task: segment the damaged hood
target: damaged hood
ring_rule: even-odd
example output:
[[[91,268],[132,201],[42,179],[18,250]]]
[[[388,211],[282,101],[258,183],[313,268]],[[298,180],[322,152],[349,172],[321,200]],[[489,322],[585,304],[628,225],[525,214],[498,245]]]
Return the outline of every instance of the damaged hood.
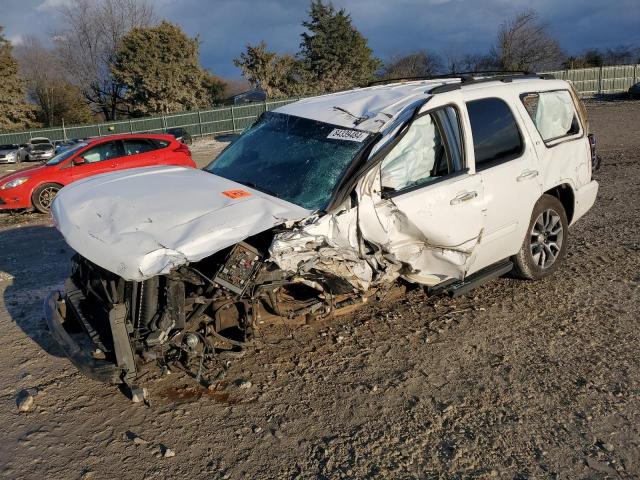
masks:
[[[101,175],[71,184],[60,191],[52,206],[52,214],[56,226],[70,246],[81,255],[96,264],[130,281],[141,281],[157,275],[167,273],[175,267],[190,262],[196,262],[246,238],[288,221],[301,220],[311,214],[306,209],[221,177],[196,169],[177,167],[151,167]]]

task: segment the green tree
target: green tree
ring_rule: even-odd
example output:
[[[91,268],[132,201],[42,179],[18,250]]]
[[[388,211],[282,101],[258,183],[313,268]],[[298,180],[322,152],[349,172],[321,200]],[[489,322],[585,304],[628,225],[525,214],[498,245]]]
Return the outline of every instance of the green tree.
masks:
[[[2,80],[0,83],[0,130],[13,130],[31,127],[33,123],[33,106],[26,101],[26,90],[24,82],[18,73],[19,66],[12,54],[12,44],[2,35],[3,27],[0,26],[0,77]]]
[[[203,87],[206,92],[207,106],[213,106],[222,103],[225,98],[225,92],[227,88],[227,83],[219,77],[208,72],[205,72],[203,79]]]
[[[336,10],[331,3],[324,4],[322,0],[312,0],[309,12],[309,19],[301,24],[309,31],[302,34],[299,57],[310,80],[317,90],[328,91],[335,91],[363,85],[370,81],[381,64],[380,60],[372,56],[372,51],[369,47],[366,39],[352,24],[351,17],[344,9]]]
[[[301,65],[292,55],[280,55],[268,50],[264,41],[256,45],[247,45],[245,50],[238,58],[234,59],[234,64],[240,68],[244,76],[253,88],[259,87],[264,90],[269,98],[287,97],[301,94],[301,92],[305,87]]]
[[[122,38],[122,42],[112,69],[114,79],[123,85],[125,90],[124,98],[131,114],[135,116],[192,109],[207,104],[207,91],[205,87],[205,73],[199,62],[199,41],[188,37],[179,26],[164,21],[156,26],[134,28]]]

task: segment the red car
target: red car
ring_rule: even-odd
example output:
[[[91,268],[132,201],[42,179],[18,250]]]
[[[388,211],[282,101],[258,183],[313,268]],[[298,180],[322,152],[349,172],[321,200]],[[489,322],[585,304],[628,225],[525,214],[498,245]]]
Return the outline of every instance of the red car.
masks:
[[[44,213],[48,212],[54,197],[62,187],[72,182],[94,175],[125,169],[158,165],[174,165],[196,168],[191,156],[189,148],[170,135],[135,134],[109,136],[82,142],[70,149],[60,153],[42,165],[24,169],[0,178],[0,210],[33,208]]]

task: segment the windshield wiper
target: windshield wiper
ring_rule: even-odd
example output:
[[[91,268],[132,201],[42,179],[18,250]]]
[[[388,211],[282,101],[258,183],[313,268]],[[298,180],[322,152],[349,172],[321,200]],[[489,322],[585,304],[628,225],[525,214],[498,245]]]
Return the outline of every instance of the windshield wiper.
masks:
[[[281,198],[280,194],[276,192],[269,190],[250,181],[245,181],[235,180],[236,182],[246,186],[257,190],[272,196],[279,198]]]

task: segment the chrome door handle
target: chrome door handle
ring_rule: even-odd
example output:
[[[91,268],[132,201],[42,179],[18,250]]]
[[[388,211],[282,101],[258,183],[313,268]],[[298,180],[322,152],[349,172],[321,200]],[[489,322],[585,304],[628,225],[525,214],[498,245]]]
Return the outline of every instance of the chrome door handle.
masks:
[[[534,178],[538,176],[539,172],[534,170],[527,170],[523,172],[517,177],[517,181],[519,182],[530,178]]]
[[[475,191],[467,191],[469,192],[464,192],[451,199],[450,204],[452,205],[456,205],[473,199],[477,197],[478,193]]]

